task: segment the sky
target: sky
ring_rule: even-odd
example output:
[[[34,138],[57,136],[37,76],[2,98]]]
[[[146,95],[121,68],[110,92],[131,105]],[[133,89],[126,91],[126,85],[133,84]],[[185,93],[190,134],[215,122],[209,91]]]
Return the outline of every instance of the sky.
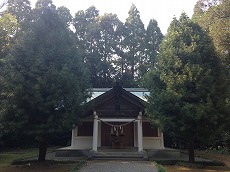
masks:
[[[151,18],[152,19],[156,19],[160,28],[162,33],[165,34],[167,33],[167,29],[174,16],[178,18],[183,11],[191,18],[193,11],[194,6],[197,0],[53,0],[53,4],[57,6],[55,7],[63,6],[67,7],[71,12],[72,15],[74,16],[77,11],[81,10],[85,10],[89,7],[93,5],[99,10],[101,16],[105,13],[110,13],[117,14],[118,18],[124,23],[128,15],[128,11],[133,3],[137,8],[139,10],[141,19],[146,28]],[[31,2],[36,2],[36,0],[31,0]]]

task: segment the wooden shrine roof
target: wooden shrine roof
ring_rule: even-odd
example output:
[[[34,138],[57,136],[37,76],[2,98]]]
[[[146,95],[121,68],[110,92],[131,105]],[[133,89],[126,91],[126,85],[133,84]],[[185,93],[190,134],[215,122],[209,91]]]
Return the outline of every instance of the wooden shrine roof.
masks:
[[[92,116],[93,112],[96,111],[96,112],[99,117],[114,118],[124,118],[131,117],[136,118],[138,115],[140,111],[144,114],[144,112],[145,106],[147,102],[123,88],[119,85],[115,85],[112,89],[103,89],[106,90],[105,92],[86,103],[85,110],[83,116],[83,117],[87,117]],[[130,91],[138,90],[140,91],[141,89],[139,89],[131,88]],[[142,91],[147,91],[145,90],[142,89]]]

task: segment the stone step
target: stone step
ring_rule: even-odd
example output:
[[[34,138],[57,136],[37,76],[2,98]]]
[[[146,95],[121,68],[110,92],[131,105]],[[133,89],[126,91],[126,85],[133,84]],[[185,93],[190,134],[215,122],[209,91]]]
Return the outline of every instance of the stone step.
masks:
[[[123,160],[148,160],[148,157],[144,156],[145,155],[141,152],[94,152],[92,156],[92,159],[103,159],[116,160],[120,160],[118,159]]]
[[[141,158],[127,157],[121,157],[123,158],[119,157],[93,157],[92,160],[107,160],[122,161],[148,161],[148,157],[147,159],[142,157]]]
[[[139,154],[118,154],[112,153],[114,154],[94,154],[93,157],[143,157],[143,155]]]
[[[118,153],[112,152],[114,153],[110,152],[112,153],[96,153],[93,155],[99,155],[106,156],[106,155],[110,156],[114,155],[115,156],[142,156],[142,154],[138,153],[137,154],[131,153]]]

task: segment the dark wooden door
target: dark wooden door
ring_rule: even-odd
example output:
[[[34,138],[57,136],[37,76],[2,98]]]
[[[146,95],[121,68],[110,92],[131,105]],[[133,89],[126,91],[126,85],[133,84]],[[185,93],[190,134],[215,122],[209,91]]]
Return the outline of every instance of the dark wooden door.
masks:
[[[110,135],[111,127],[108,125],[102,122],[101,125],[101,146],[111,146],[111,139]]]
[[[130,124],[124,126],[123,129],[123,136],[121,136],[123,141],[123,146],[126,147],[133,147],[134,145],[134,128],[133,121],[132,123],[128,123]],[[109,126],[109,125],[102,122],[101,125],[101,146],[109,146],[109,148],[112,144],[111,130],[111,126]],[[113,124],[118,125],[123,124],[125,123],[119,123],[115,122],[117,123],[110,123]]]

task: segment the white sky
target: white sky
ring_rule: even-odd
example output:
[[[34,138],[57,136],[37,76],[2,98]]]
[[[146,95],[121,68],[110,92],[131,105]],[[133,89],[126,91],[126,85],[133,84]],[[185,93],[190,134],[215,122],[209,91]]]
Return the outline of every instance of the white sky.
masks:
[[[128,12],[132,4],[136,5],[137,9],[139,10],[141,19],[147,28],[150,19],[156,19],[161,30],[163,34],[166,34],[168,27],[174,16],[178,18],[183,11],[191,18],[193,11],[194,6],[197,0],[53,0],[53,4],[57,6],[64,6],[68,8],[71,12],[73,17],[77,11],[81,10],[85,10],[89,7],[93,5],[98,9],[101,15],[105,13],[110,13],[117,14],[118,18],[124,23],[128,16]],[[31,0],[31,2],[36,2],[36,0]]]

